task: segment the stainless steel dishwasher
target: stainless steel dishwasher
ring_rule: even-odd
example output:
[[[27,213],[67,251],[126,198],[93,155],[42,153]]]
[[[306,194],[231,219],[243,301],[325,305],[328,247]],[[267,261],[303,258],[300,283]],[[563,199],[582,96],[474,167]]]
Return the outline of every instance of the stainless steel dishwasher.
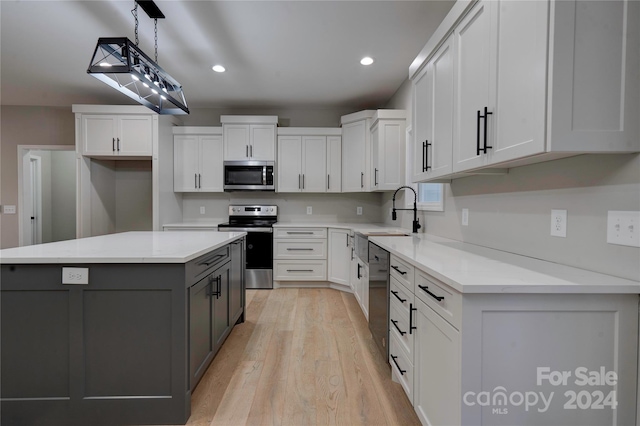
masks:
[[[369,284],[369,327],[375,341],[385,360],[388,362],[389,354],[388,344],[389,332],[389,253],[372,242],[368,242]]]

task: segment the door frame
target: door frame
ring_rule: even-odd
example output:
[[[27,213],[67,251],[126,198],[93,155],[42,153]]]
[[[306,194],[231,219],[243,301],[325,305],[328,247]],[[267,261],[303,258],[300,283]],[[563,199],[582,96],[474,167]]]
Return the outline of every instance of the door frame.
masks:
[[[75,151],[76,149],[75,145],[17,145],[17,152],[18,180],[18,200],[19,240],[19,246],[23,246],[27,243],[24,228],[27,224],[25,223],[24,208],[26,204],[25,197],[25,192],[30,195],[30,188],[26,188],[25,181],[25,173],[29,173],[29,169],[25,170],[24,163],[25,156],[30,154],[31,151]],[[76,197],[76,209],[78,202],[78,197]]]

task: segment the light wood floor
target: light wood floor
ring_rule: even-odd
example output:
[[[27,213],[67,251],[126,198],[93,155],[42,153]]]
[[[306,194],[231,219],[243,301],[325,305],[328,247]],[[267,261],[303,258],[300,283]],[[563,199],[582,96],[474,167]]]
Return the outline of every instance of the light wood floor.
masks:
[[[401,387],[390,380],[390,369],[380,355],[368,329],[368,325],[353,295],[330,289],[247,290],[247,309],[245,323],[236,326],[222,347],[192,396],[192,413],[187,425],[334,425],[418,425],[419,421]]]

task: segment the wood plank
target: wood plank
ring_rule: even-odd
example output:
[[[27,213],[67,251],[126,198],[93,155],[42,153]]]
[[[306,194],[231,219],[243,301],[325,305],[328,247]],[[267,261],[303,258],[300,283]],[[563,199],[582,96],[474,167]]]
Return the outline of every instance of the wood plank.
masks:
[[[239,425],[246,424],[253,400],[255,396],[259,379],[264,366],[264,361],[243,361],[237,368],[223,397],[212,421],[210,426],[221,425]]]
[[[341,365],[339,361],[316,361],[316,421],[318,425],[351,425],[351,420],[349,413],[349,408]]]

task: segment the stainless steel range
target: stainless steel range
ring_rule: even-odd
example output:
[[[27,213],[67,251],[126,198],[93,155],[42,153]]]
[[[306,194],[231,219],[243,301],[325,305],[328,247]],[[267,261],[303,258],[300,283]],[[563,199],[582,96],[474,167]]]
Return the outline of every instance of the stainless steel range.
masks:
[[[234,231],[247,232],[246,249],[246,288],[257,289],[273,289],[273,226],[277,221],[277,206],[271,205],[229,205],[229,222],[218,225],[219,231]]]

